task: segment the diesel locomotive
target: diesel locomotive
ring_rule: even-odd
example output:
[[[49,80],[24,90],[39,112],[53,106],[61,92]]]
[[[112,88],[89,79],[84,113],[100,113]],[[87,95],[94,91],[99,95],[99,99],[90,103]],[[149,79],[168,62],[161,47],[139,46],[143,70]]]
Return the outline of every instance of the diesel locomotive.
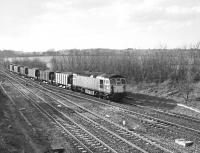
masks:
[[[37,68],[29,68],[25,66],[10,64],[9,67],[9,71],[37,80],[44,81],[50,84],[59,86],[71,90],[80,92],[98,97],[106,99],[120,99],[124,97],[126,93],[126,85],[127,85],[125,77],[115,74],[108,74],[97,72],[81,72],[83,73],[77,72],[55,72],[48,70],[41,70]]]

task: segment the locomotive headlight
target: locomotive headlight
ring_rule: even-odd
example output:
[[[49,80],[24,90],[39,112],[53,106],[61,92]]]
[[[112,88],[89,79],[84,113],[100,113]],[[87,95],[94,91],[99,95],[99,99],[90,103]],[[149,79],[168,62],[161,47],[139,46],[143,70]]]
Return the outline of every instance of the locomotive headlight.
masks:
[[[110,88],[109,84],[108,86],[107,84],[106,89],[109,90]]]

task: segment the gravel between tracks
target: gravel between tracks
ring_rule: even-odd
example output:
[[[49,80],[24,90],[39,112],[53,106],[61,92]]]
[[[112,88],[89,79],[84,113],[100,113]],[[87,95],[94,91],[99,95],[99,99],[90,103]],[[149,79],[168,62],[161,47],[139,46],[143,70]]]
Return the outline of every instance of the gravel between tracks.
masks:
[[[3,121],[0,125],[1,129],[1,133],[2,133],[0,141],[0,152],[5,153],[25,153],[23,152],[32,153],[43,153],[47,151],[51,152],[51,149],[63,148],[69,153],[76,153],[79,151],[74,147],[72,142],[67,138],[55,124],[48,120],[41,114],[32,106],[30,104],[22,95],[21,97],[18,91],[14,88],[8,82],[4,82],[3,86],[12,99],[14,99],[15,107],[13,104],[5,95],[0,94],[1,106],[0,113],[2,109],[4,115],[1,115],[1,119]],[[20,115],[20,109],[23,114],[25,118]],[[2,102],[6,103],[4,108]],[[30,124],[28,126],[27,120]],[[6,116],[6,118],[2,117],[2,116]],[[8,109],[7,106],[5,106],[8,105]]]
[[[182,151],[185,152],[187,152],[187,150]],[[88,103],[84,103],[87,105],[88,105]],[[110,111],[108,108],[108,113]],[[117,117],[116,117],[117,119],[119,118]],[[122,119],[121,120],[122,122]]]

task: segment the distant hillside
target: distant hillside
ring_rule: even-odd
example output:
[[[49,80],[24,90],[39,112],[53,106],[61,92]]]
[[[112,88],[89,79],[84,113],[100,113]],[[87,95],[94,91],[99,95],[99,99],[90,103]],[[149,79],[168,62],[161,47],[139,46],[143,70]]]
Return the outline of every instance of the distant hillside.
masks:
[[[7,58],[12,57],[10,58],[15,57],[26,57],[41,56],[55,56],[60,54],[56,51],[52,51],[38,52],[25,52],[21,51],[5,50],[0,50],[0,58]]]
[[[13,50],[0,50],[0,56],[1,58],[8,57],[24,57],[43,56],[64,56],[62,55],[69,56],[75,56],[73,55],[82,56],[119,56],[123,55],[130,56],[128,55],[135,56],[143,56],[160,52],[165,52],[165,53],[169,52],[171,54],[172,52],[175,56],[177,53],[175,52],[181,52],[187,54],[188,54],[195,51],[200,52],[200,49],[195,48],[189,49],[178,49],[180,48],[174,49],[135,49],[131,48],[125,49],[115,49],[97,48],[93,48],[91,49],[68,49],[58,50],[50,49],[46,51],[34,52],[15,51]]]

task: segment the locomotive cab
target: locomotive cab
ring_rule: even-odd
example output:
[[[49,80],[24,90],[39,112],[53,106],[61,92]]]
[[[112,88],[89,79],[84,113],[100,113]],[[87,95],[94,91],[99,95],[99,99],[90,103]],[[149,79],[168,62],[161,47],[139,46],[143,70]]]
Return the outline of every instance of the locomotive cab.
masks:
[[[111,75],[104,74],[98,77],[99,79],[99,89],[100,91],[105,93],[108,98],[109,96],[109,99],[119,99],[125,96],[126,90],[126,82],[125,78],[120,75],[113,75],[115,74]]]
[[[117,100],[121,99],[122,98],[126,95],[126,82],[125,78],[124,78],[120,76],[112,78],[110,78],[109,82],[110,80],[110,82],[111,98]]]
[[[110,80],[111,92],[116,93],[124,93],[126,90],[126,82],[125,78],[111,78]]]

